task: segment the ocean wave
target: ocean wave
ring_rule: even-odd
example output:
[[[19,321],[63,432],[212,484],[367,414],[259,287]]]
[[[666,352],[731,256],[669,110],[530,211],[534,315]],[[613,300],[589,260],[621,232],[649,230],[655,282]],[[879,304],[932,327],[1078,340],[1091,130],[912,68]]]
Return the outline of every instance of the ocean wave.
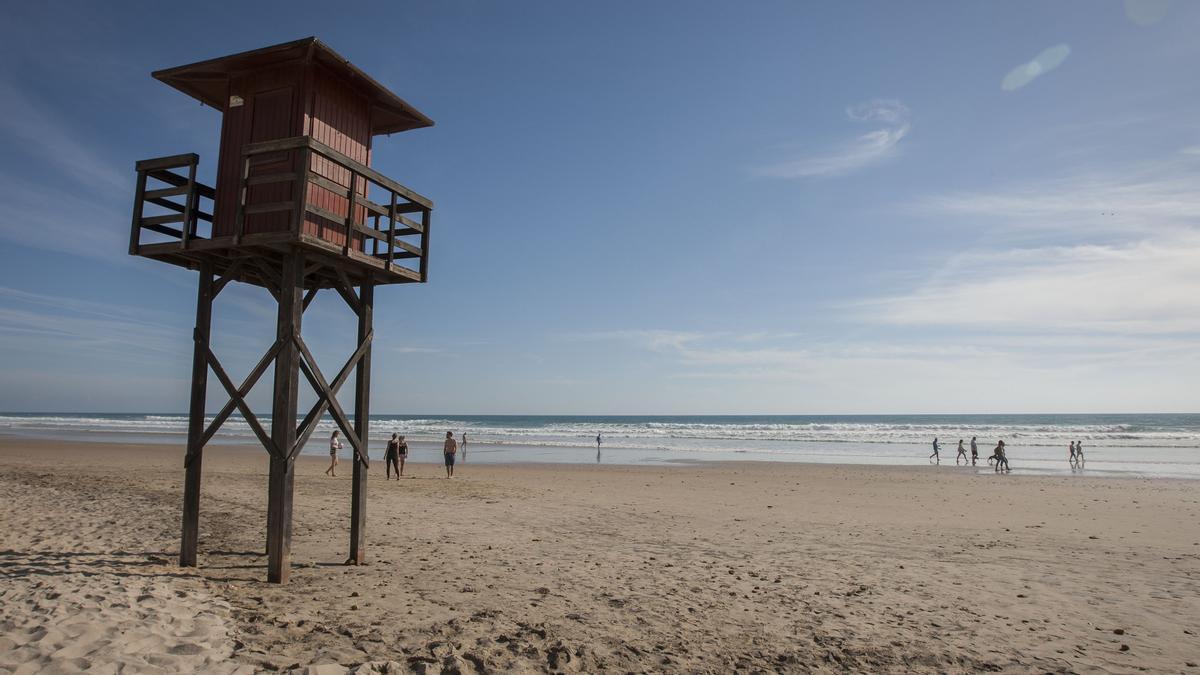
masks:
[[[927,445],[936,436],[942,439],[944,448],[953,453],[954,441],[978,436],[981,447],[1002,438],[1017,446],[1066,448],[1068,441],[1081,440],[1086,447],[1143,447],[1200,448],[1200,415],[1163,417],[1160,424],[1114,420],[1109,415],[1095,421],[1075,419],[1056,424],[1030,419],[1001,423],[989,419],[972,420],[776,420],[614,419],[508,418],[485,416],[429,416],[409,418],[381,415],[372,418],[370,428],[372,442],[397,431],[415,441],[439,441],[447,430],[468,434],[472,441],[505,445],[593,447],[597,432],[604,438],[604,446],[646,449],[754,449],[773,450],[793,444],[866,445]],[[133,436],[187,434],[187,415],[155,414],[102,415],[98,414],[8,414],[0,414],[0,430],[40,433],[119,433]],[[248,422],[236,415],[229,418],[218,433],[219,440],[254,439]],[[318,425],[314,438],[331,433],[337,427],[327,418]],[[270,424],[270,415],[259,417],[264,426]]]

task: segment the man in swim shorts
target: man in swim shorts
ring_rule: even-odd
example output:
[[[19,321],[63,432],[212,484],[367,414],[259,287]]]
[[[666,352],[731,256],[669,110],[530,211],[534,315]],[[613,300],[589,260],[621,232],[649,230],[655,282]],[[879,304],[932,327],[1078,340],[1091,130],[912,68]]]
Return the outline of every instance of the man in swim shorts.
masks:
[[[446,439],[444,443],[444,457],[447,476],[448,479],[452,478],[454,471],[455,458],[457,451],[457,443],[453,437],[453,431],[446,431]]]

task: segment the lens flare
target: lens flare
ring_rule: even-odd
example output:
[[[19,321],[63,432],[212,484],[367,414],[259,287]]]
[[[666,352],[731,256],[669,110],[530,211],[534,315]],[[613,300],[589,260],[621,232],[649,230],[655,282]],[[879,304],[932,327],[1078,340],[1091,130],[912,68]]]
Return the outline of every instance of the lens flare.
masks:
[[[1025,86],[1038,77],[1060,66],[1070,54],[1070,47],[1064,43],[1049,48],[1041,52],[1031,61],[1020,65],[1009,72],[1002,81],[1002,89],[1006,91],[1012,91]]]

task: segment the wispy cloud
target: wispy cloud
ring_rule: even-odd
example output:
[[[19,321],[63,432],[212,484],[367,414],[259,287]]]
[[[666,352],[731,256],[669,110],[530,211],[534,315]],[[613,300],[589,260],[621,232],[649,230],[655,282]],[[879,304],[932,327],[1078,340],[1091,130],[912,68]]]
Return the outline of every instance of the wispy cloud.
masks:
[[[781,340],[775,345],[748,345],[736,335],[649,329],[594,334],[658,354],[670,370],[665,380],[683,383],[712,409],[757,412],[948,412],[994,412],[998,410],[1125,410],[1176,409],[1189,390],[1187,373],[1200,373],[1200,338],[1189,336],[1146,336],[1006,334],[992,333],[972,342],[928,335],[912,343],[865,340]]]
[[[444,353],[444,350],[435,348],[412,346],[399,346],[392,349],[392,351],[402,354],[439,354]]]
[[[174,324],[167,316],[133,307],[88,301],[62,296],[33,293],[0,286],[0,342],[6,343],[6,351],[34,351],[45,354],[49,348],[70,348],[73,354],[101,355],[107,358],[117,357],[142,362],[149,355],[177,356],[186,350],[191,341],[190,330]]]
[[[132,172],[122,171],[113,161],[106,159],[97,150],[97,144],[80,139],[68,130],[73,128],[51,107],[8,82],[0,81],[0,98],[5,104],[5,114],[0,116],[0,133],[19,143],[15,146],[24,149],[30,160],[47,164],[62,174],[72,178],[90,193],[101,194],[108,192],[126,193],[132,184]]]
[[[761,168],[756,172],[761,175],[779,178],[800,178],[840,176],[877,164],[897,154],[900,141],[906,137],[911,129],[909,109],[899,101],[879,99],[849,107],[845,113],[851,121],[877,124],[881,127],[861,135],[853,140],[821,153],[792,159]]]
[[[907,205],[908,209],[922,215],[953,218],[958,226],[985,228],[1007,228],[1027,232],[1069,232],[1088,237],[1116,233],[1135,234],[1197,226],[1200,221],[1200,192],[1196,188],[1200,175],[1200,163],[1185,148],[1180,154],[1162,160],[1123,166],[1115,170],[1086,172],[1005,186],[990,190],[939,194],[921,198]]]
[[[0,80],[0,100],[4,101],[6,111],[0,117],[0,137],[11,166],[0,168],[0,237],[24,245],[114,262],[123,259],[128,235],[128,213],[116,209],[113,194],[128,198],[132,195],[132,172],[123,171],[100,151],[97,144],[70,131],[73,127],[50,105],[11,83]],[[30,181],[26,172],[29,167],[54,176],[54,180]],[[18,176],[13,173],[18,165],[22,171]]]
[[[34,184],[0,173],[0,238],[24,246],[42,249],[57,253],[120,264],[127,262],[129,215],[96,200],[75,196],[67,191]]]
[[[629,329],[625,330],[602,331],[586,333],[574,333],[562,336],[569,340],[596,341],[625,341],[634,343],[644,348],[653,350],[674,349],[681,349],[689,342],[704,338],[705,334],[697,332],[684,332],[671,330],[649,329]]]

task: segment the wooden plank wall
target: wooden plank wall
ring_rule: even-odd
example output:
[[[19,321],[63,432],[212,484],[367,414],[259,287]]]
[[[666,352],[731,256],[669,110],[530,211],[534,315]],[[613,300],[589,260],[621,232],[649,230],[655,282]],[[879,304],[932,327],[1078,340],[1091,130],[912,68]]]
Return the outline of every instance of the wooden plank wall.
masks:
[[[309,134],[316,140],[366,165],[370,163],[370,105],[366,98],[330,75],[323,68],[317,67],[313,75],[313,90]],[[309,213],[302,231],[339,245],[345,242],[344,225]],[[345,214],[349,200],[317,185],[309,184],[307,198],[311,204],[335,213]],[[349,187],[350,179],[348,171],[323,158],[313,157],[310,169],[316,174],[344,187]],[[360,225],[365,222],[366,210],[356,207],[355,219]],[[354,245],[361,250],[363,245],[361,235],[354,235]],[[358,192],[362,195],[368,194],[360,178]]]

